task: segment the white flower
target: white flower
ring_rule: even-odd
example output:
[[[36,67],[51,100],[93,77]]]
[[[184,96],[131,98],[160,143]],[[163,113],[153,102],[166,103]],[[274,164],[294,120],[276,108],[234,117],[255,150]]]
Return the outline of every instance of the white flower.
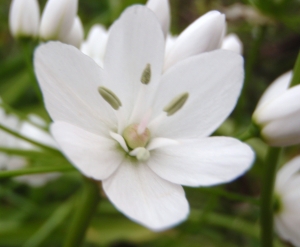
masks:
[[[25,37],[36,37],[38,33],[39,25],[39,6],[37,0],[12,0],[10,8],[9,19],[9,25],[11,34],[16,38]]]
[[[42,119],[36,115],[31,114],[27,117],[31,120],[31,122],[25,121],[22,122],[19,130],[20,134],[38,142],[49,146],[58,149],[57,144],[49,133],[42,129],[46,127],[46,122]],[[46,183],[59,177],[61,173],[56,173],[47,173],[30,175],[26,175],[15,177],[14,179],[19,182],[25,183],[31,186],[35,187],[39,187],[45,185]],[[28,164],[28,161],[26,159],[19,157],[14,157],[11,161],[7,166],[7,170],[12,170],[25,168]],[[19,140],[16,144],[15,148],[30,150],[40,150],[36,146],[24,141]]]
[[[224,40],[223,40],[221,48],[227,50],[229,50],[235,52],[239,54],[242,54],[243,50],[243,45],[241,41],[236,34],[230,34],[226,36],[225,36]]]
[[[41,39],[46,40],[63,40],[69,33],[72,28],[76,16],[78,4],[78,0],[48,0],[42,15],[39,33]]]
[[[63,39],[59,40],[63,42],[63,43],[70,44],[78,48],[80,48],[84,36],[84,32],[81,20],[80,20],[79,16],[76,16],[73,23],[72,27],[67,35],[61,38]]]
[[[276,178],[275,187],[275,191],[277,200],[277,209],[275,213],[275,228],[280,237],[298,247],[300,246],[300,189],[300,156],[297,156],[282,167],[279,171]]]
[[[261,127],[261,135],[268,144],[272,146],[286,146],[300,143],[300,103],[299,99],[300,95],[300,85],[289,88],[292,76],[292,72],[287,72],[274,81],[268,88],[263,95],[260,100],[253,115],[253,121]]]
[[[108,37],[108,33],[105,28],[101,25],[97,24],[93,26],[90,30],[86,41],[82,43],[80,50],[85,54],[89,56],[94,59],[94,60],[99,66],[103,67],[103,63],[106,46],[107,41]]]
[[[36,74],[43,93],[46,107],[54,122],[51,128],[54,137],[67,157],[85,176],[102,181],[102,186],[110,201],[122,212],[132,219],[154,230],[160,230],[173,226],[187,217],[189,209],[182,185],[193,186],[208,186],[231,181],[246,171],[253,161],[253,151],[246,145],[235,139],[228,137],[208,137],[230,114],[239,96],[243,79],[243,60],[239,55],[228,51],[220,50],[195,56],[178,63],[162,75],[165,41],[160,24],[154,14],[147,7],[135,6],[127,9],[111,28],[106,50],[103,70],[90,58],[73,47],[56,42],[51,42],[41,46],[36,51],[34,61]]]
[[[12,115],[7,115],[2,107],[0,107],[0,124],[15,131],[17,131],[19,127],[19,123],[18,118]],[[8,148],[15,148],[18,140],[13,136],[2,130],[0,130],[0,146]],[[2,169],[6,169],[9,164],[12,160],[12,156],[7,155],[3,153],[0,153],[0,170]],[[0,98],[0,105],[2,101]]]

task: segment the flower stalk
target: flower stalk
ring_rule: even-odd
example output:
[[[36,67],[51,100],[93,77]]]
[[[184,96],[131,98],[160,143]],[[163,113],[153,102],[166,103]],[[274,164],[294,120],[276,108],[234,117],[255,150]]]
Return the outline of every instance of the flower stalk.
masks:
[[[293,75],[292,80],[290,86],[291,87],[295,86],[300,84],[300,53],[299,51],[298,55],[295,65],[293,69]]]
[[[281,148],[270,147],[267,155],[265,164],[263,169],[262,180],[261,203],[260,221],[261,231],[261,247],[273,247],[273,217],[274,187],[276,174]]]
[[[93,180],[84,177],[84,183],[83,188],[77,202],[76,209],[74,217],[71,223],[63,246],[66,247],[80,247],[83,242],[85,235],[85,233],[89,225],[89,223],[93,216],[98,204],[100,198],[99,187],[97,183]]]

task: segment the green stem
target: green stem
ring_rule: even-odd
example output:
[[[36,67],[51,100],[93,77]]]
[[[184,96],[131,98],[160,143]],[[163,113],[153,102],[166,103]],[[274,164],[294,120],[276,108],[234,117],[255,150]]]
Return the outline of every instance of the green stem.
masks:
[[[299,52],[295,65],[293,69],[293,75],[292,80],[290,86],[291,87],[295,86],[300,84],[300,52]]]
[[[236,138],[240,140],[241,141],[246,141],[252,138],[257,137],[259,136],[260,132],[259,128],[252,123],[251,124],[244,132],[237,135]]]
[[[24,175],[33,174],[45,173],[54,172],[75,171],[75,168],[69,165],[60,165],[62,166],[55,165],[57,166],[45,167],[36,167],[21,169],[16,170],[0,171],[0,179],[2,178],[6,178]]]
[[[73,219],[69,227],[65,241],[63,247],[80,247],[83,242],[85,235],[85,233],[89,225],[89,223],[93,216],[98,204],[100,198],[99,185],[93,180],[84,177],[84,183],[82,193],[78,201],[77,202],[75,214]]]
[[[43,102],[43,99],[41,91],[37,83],[37,81],[34,73],[33,62],[33,52],[35,47],[35,43],[31,43],[33,42],[30,40],[21,40],[21,44],[23,52],[25,63],[26,61],[26,67],[30,74],[32,85],[38,98],[40,102]]]
[[[38,142],[24,136],[18,133],[13,130],[8,128],[1,124],[0,125],[0,129],[1,129],[6,132],[16,137],[28,142],[45,150],[46,151],[48,151],[57,155],[57,154],[61,155],[61,153],[56,149],[51,147]]]
[[[278,162],[280,155],[280,148],[270,147],[267,155],[265,164],[263,168],[262,180],[261,203],[260,221],[261,231],[261,247],[273,247],[273,205],[274,197],[273,193],[276,174]]]
[[[73,197],[72,200],[69,200],[58,207],[48,219],[41,227],[41,228],[30,237],[23,246],[24,247],[35,247],[42,246],[42,244],[45,240],[46,238],[50,236],[53,231],[64,221],[66,217],[70,214],[73,201]]]

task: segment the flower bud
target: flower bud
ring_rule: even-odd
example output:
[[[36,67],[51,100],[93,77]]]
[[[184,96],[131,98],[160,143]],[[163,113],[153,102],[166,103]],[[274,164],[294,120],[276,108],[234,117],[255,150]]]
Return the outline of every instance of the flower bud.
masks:
[[[16,38],[25,37],[36,37],[38,33],[39,25],[39,6],[37,0],[13,0],[11,3],[9,17],[9,25],[11,34]]]
[[[223,41],[222,44],[221,48],[227,50],[229,50],[235,52],[239,54],[242,54],[243,50],[243,45],[241,41],[236,34],[230,34],[226,36]]]
[[[48,0],[42,15],[40,28],[39,33],[41,39],[46,40],[62,40],[68,35],[72,28],[77,11],[78,4],[78,0]]]
[[[300,94],[300,85],[289,88],[292,76],[292,72],[288,72],[273,82],[265,92],[261,98],[252,117],[254,122],[260,127],[262,137],[270,146],[286,146],[298,144],[300,143],[300,100],[299,102]]]
[[[61,41],[64,43],[72,45],[78,48],[79,48],[83,40],[84,32],[82,24],[80,18],[77,16],[74,20],[73,25],[70,31],[66,36],[62,37]]]

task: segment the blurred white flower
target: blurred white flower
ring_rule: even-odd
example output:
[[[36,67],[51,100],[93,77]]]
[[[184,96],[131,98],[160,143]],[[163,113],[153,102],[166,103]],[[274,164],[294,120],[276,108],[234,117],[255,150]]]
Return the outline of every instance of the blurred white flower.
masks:
[[[241,41],[236,34],[230,34],[226,36],[225,36],[224,40],[223,40],[221,48],[227,50],[229,50],[235,52],[239,54],[242,54],[243,52],[243,45]]]
[[[292,77],[292,72],[287,72],[274,81],[267,89],[261,98],[253,115],[253,120],[261,129],[261,135],[268,144],[272,146],[287,146],[300,143],[300,103],[299,99],[300,95],[300,85],[294,86],[290,88],[289,87]]]
[[[66,43],[74,46],[78,48],[80,48],[82,42],[84,37],[84,32],[81,20],[80,19],[78,16],[76,16],[73,23],[72,27],[69,32],[66,36],[62,37],[61,41],[64,43]]]
[[[19,122],[18,118],[12,115],[8,115],[6,114],[4,109],[0,106],[0,124],[15,131],[18,131],[19,127]],[[0,130],[0,146],[2,146],[8,148],[15,148],[17,145],[18,140],[14,137],[6,132],[2,130]],[[2,169],[6,169],[10,162],[14,162],[12,161],[13,156],[10,156],[3,153],[0,153],[0,170]],[[0,98],[0,105],[2,101]]]
[[[253,152],[248,146],[233,138],[227,137],[208,137],[226,119],[233,109],[239,96],[243,80],[243,60],[239,54],[222,50],[201,54],[179,62],[166,73],[162,74],[164,59],[165,41],[161,26],[156,17],[147,7],[135,6],[127,9],[111,28],[106,50],[103,69],[91,59],[72,47],[54,41],[41,46],[36,51],[34,61],[36,74],[43,93],[46,107],[54,122],[51,128],[52,133],[62,150],[68,158],[85,176],[102,181],[102,186],[110,201],[122,212],[130,218],[154,230],[160,230],[173,226],[186,218],[190,210],[181,185],[196,186],[208,186],[231,181],[241,175],[251,166],[254,156]]]
[[[77,11],[78,4],[78,0],[48,0],[42,15],[39,33],[41,40],[62,40],[66,38],[69,34],[73,26]]]
[[[16,38],[27,37],[31,37],[35,38],[37,36],[39,28],[39,17],[40,19],[39,6],[37,0],[12,0],[10,8],[9,19],[9,26],[11,34]]]
[[[0,106],[0,122],[2,125],[22,134],[23,135],[41,143],[48,145],[57,149],[57,145],[53,139],[48,132],[41,129],[47,124],[41,118],[35,115],[30,115],[29,118],[35,125],[31,123],[26,121],[22,122],[15,116],[6,114],[3,108]],[[2,130],[0,130],[0,146],[6,148],[19,149],[38,150],[38,148],[27,142],[21,140]],[[20,156],[11,155],[7,155],[0,152],[0,169],[5,170],[11,170],[20,169],[26,167],[28,163],[27,159]],[[41,186],[47,183],[47,182],[56,178],[61,175],[58,173],[46,173],[44,174],[26,175],[13,178],[14,180],[25,183],[32,186]]]
[[[20,134],[38,142],[49,146],[57,149],[58,148],[56,143],[51,135],[43,129],[46,125],[45,121],[36,115],[30,114],[29,118],[32,122],[24,121],[22,122],[19,130]],[[37,187],[45,185],[48,182],[59,177],[61,173],[42,173],[44,174],[39,174],[19,176],[14,178],[17,181],[22,182],[34,187]],[[27,160],[23,158],[19,157],[15,157],[7,166],[7,170],[12,170],[25,168],[28,164]],[[31,150],[40,150],[37,147],[27,142],[20,140],[19,139],[16,148]]]
[[[94,59],[94,60],[99,66],[103,67],[103,63],[108,36],[108,32],[105,28],[104,26],[97,24],[93,26],[92,26],[90,30],[86,41],[82,43],[80,50],[85,54],[89,56]]]
[[[275,191],[277,202],[277,206],[274,217],[275,217],[275,227],[276,231],[281,238],[293,244],[294,246],[299,247],[300,245],[300,189],[300,156],[297,156],[282,167],[277,174],[275,185]]]

